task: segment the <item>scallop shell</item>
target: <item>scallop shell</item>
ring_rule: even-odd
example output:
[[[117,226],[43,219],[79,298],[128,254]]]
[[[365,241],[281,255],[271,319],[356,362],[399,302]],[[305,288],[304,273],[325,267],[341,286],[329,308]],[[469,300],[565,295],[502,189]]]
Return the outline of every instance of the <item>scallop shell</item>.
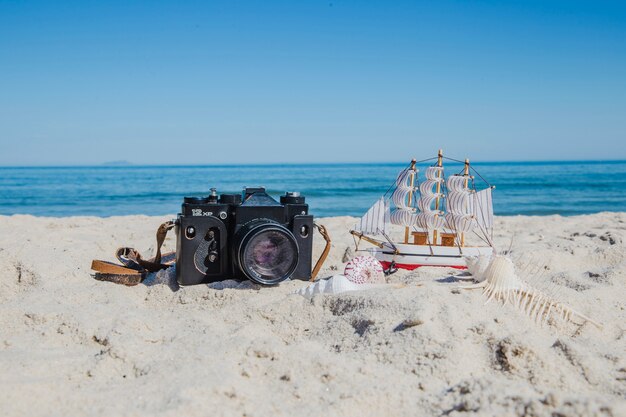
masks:
[[[379,261],[372,257],[367,255],[362,255],[354,258],[348,262],[344,270],[344,276],[351,282],[357,284],[381,284],[386,282],[382,266]]]

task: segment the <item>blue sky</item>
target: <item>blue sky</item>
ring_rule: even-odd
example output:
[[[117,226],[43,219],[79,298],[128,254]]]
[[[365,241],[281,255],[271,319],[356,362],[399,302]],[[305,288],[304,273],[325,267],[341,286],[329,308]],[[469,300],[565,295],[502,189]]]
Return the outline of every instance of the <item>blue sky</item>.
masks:
[[[626,159],[626,6],[623,2],[531,1],[394,1],[213,1],[37,2],[0,0],[0,165],[46,165],[97,164],[121,159],[140,164],[179,164],[392,161],[430,157],[441,146],[449,154],[481,160]]]

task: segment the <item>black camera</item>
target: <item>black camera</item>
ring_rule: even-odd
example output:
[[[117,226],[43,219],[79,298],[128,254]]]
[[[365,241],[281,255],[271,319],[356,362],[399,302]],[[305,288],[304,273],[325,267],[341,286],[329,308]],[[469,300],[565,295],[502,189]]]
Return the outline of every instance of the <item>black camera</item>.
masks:
[[[190,285],[218,281],[230,278],[237,279],[249,279],[260,284],[269,285],[276,284],[288,278],[308,280],[311,276],[312,256],[313,216],[308,214],[308,206],[305,202],[305,197],[295,192],[288,192],[277,201],[265,192],[265,188],[245,188],[242,194],[222,194],[218,197],[216,190],[212,188],[209,197],[185,197],[175,228],[177,236],[176,261],[176,274],[179,285]]]

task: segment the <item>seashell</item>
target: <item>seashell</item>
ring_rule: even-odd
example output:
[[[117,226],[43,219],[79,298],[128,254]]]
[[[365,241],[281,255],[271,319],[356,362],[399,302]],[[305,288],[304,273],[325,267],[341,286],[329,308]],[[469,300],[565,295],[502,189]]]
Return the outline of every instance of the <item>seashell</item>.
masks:
[[[348,262],[344,270],[344,276],[351,282],[357,284],[381,284],[386,282],[382,266],[379,261],[371,256],[365,255],[354,257],[350,262]]]
[[[345,292],[372,289],[386,287],[388,284],[357,284],[352,282],[342,275],[335,275],[329,278],[319,280],[295,292],[295,293],[303,296],[307,298],[311,298],[317,294],[339,294]]]
[[[535,321],[543,324],[551,317],[558,317],[564,320],[572,321],[573,317],[587,321],[600,328],[603,326],[588,317],[532,287],[516,275],[515,267],[511,259],[503,255],[494,255],[482,275],[484,280],[476,284],[460,287],[466,289],[483,289],[483,293],[487,298],[486,304],[494,299],[504,305],[509,302]]]
[[[512,298],[516,290],[522,289],[523,284],[516,274],[514,265],[511,259],[503,255],[494,255],[483,273],[483,282],[486,282],[485,291],[488,298],[487,302],[495,299],[501,301],[505,304],[509,301],[513,302]]]
[[[492,258],[484,255],[480,255],[476,257],[470,257],[466,258],[466,263],[468,272],[472,275],[473,279],[477,281],[477,282],[481,282],[485,280],[484,274]]]

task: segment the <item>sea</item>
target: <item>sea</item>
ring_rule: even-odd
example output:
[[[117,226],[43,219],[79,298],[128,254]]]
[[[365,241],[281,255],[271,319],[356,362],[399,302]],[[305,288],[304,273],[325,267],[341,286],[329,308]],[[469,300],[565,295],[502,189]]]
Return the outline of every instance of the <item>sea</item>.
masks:
[[[238,193],[245,187],[264,186],[276,199],[287,191],[299,192],[306,197],[311,213],[318,217],[337,216],[360,216],[381,196],[391,189],[399,172],[409,165],[402,163],[361,163],[357,164],[313,164],[202,166],[123,166],[59,167],[0,167],[0,215],[27,214],[42,216],[98,216],[102,217],[139,214],[148,215],[173,215],[178,212],[184,196],[207,196],[213,186],[220,193]],[[479,190],[488,186],[495,186],[493,191],[494,211],[496,215],[547,215],[558,214],[566,216],[609,211],[626,212],[626,161],[553,161],[549,162],[485,162],[472,164],[475,187]],[[463,172],[463,164],[445,162],[446,175]],[[418,163],[419,177],[423,179],[423,172],[432,161]]]

